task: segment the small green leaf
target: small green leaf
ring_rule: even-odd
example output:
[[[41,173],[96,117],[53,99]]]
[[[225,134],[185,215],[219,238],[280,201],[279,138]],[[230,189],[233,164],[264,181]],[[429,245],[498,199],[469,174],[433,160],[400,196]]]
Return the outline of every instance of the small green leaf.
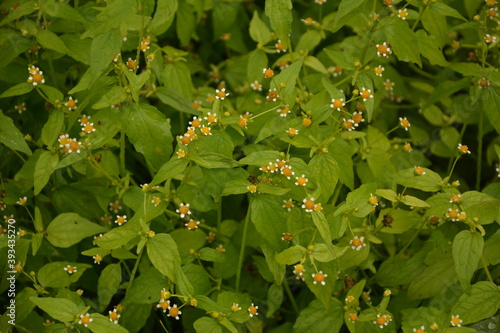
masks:
[[[457,10],[444,3],[440,2],[431,2],[429,8],[430,10],[440,14],[443,15],[452,17],[457,18],[464,21],[468,20],[462,16]]]
[[[110,321],[110,318],[101,314],[97,313],[92,313],[90,316],[92,320],[88,325],[90,330],[95,333],[106,333],[110,332],[119,333],[128,333],[129,331],[123,327]]]
[[[485,113],[489,120],[489,122],[495,129],[499,134],[500,132],[500,89],[493,87],[489,87],[484,89],[481,102],[482,107]]]
[[[23,16],[28,15],[36,11],[38,6],[36,6],[34,1],[26,1],[28,2],[24,2],[18,6],[15,10],[11,10],[9,11],[7,16],[4,17],[0,23],[0,26],[2,26],[18,19],[22,17]]]
[[[383,227],[381,230],[382,232],[394,234],[399,234],[404,232],[414,227],[421,221],[421,217],[415,212],[406,211],[401,209],[395,210],[388,208],[381,211],[377,219],[376,224],[379,227],[384,224],[385,215],[391,216],[389,217],[393,219],[389,225],[391,226]]]
[[[215,249],[206,247],[201,249],[200,248],[199,254],[200,252],[200,259],[205,261],[218,262],[222,262],[224,259],[224,255]]]
[[[446,258],[436,262],[418,274],[414,276],[409,286],[408,293],[408,297],[411,299],[423,299],[436,296],[446,288],[453,285],[457,280],[453,260],[450,258]]]
[[[463,293],[456,302],[451,311],[452,315],[459,315],[463,325],[477,322],[490,317],[494,315],[500,307],[500,294],[496,285],[490,282],[482,281],[472,285],[469,292]]]
[[[122,278],[121,271],[121,266],[118,262],[117,264],[110,264],[105,267],[102,271],[99,277],[98,282],[97,289],[99,304],[99,309],[102,311],[108,306],[112,298],[116,293],[121,283]]]
[[[301,57],[278,74],[273,79],[271,83],[271,88],[276,88],[279,92],[280,97],[283,98],[284,102],[291,107],[295,104],[296,100],[295,87],[297,78],[298,78],[304,59],[305,58]],[[282,83],[286,85],[281,89]]]
[[[92,105],[93,110],[94,109],[100,109],[112,106],[113,105],[118,104],[122,102],[127,98],[127,94],[124,88],[120,86],[115,86],[110,89],[103,95],[101,97],[97,102]]]
[[[271,39],[271,34],[267,26],[260,18],[257,11],[254,11],[252,19],[250,23],[249,30],[250,35],[253,40],[264,45],[265,44]],[[249,81],[252,82],[254,81]]]
[[[160,101],[170,106],[179,111],[186,113],[196,115],[200,114],[192,107],[190,102],[187,100],[180,94],[172,89],[163,86],[157,88],[156,92],[156,96],[160,99]]]
[[[330,244],[331,244],[332,240],[329,224],[324,215],[322,211],[318,212],[314,211],[311,213],[313,221],[325,243]]]
[[[82,310],[78,305],[68,299],[60,298],[47,297],[43,298],[31,297],[30,300],[32,302],[54,319],[64,322],[73,322],[77,318],[77,314]]]
[[[323,243],[319,243],[314,245],[314,249],[311,255],[311,257],[320,262],[329,262],[340,257],[345,253],[348,248],[349,247],[341,247],[343,248],[333,246],[329,246]]]
[[[397,174],[393,174],[391,177],[394,182],[401,185],[408,187],[415,188],[423,191],[430,192],[435,192],[441,190],[441,184],[442,180],[440,176],[435,172],[427,168],[423,168],[425,173],[420,175],[415,175],[415,168],[411,168],[402,170]]]
[[[189,67],[185,63],[181,62],[173,62],[165,66],[160,76],[161,80],[166,88],[171,90],[182,96],[185,100],[190,101],[192,100],[192,94],[193,86],[191,78],[191,73]]]
[[[156,185],[174,177],[183,172],[187,166],[189,162],[187,159],[182,158],[178,158],[176,155],[160,168],[154,177],[150,184],[152,186]]]
[[[335,17],[333,25],[331,29],[332,32],[336,32],[350,20],[362,12],[364,1],[362,0],[342,0],[338,8],[337,14]]]
[[[138,230],[133,229],[130,225],[130,220],[126,225],[119,228],[113,229],[105,234],[96,241],[96,243],[100,248],[111,250],[116,249],[127,243],[134,238],[138,237]]]
[[[398,194],[392,190],[388,189],[377,189],[375,193],[376,194],[392,202],[397,202],[398,200]]]
[[[499,263],[500,263],[500,230],[496,230],[498,231],[486,241],[484,247],[484,256],[486,261],[491,265],[495,265]]]
[[[9,117],[4,115],[0,109],[0,142],[9,148],[15,150],[19,151],[31,156],[32,152],[26,142],[23,135],[14,124],[13,120]]]
[[[34,183],[34,194],[38,195],[48,182],[52,173],[57,165],[59,161],[59,156],[48,151],[43,151],[37,161],[35,166],[34,177],[35,182]]]
[[[311,175],[321,187],[321,193],[318,198],[318,202],[327,203],[334,191],[338,181],[340,169],[335,159],[329,155],[325,154],[316,154],[309,163],[309,168]]]
[[[260,235],[276,250],[280,250],[283,246],[280,242],[276,242],[282,238],[282,233],[286,231],[286,217],[282,207],[278,202],[267,196],[261,195],[253,197],[251,204],[251,219]],[[269,223],[270,220],[274,223]]]
[[[49,242],[56,247],[67,248],[79,242],[85,238],[99,233],[106,232],[105,228],[95,223],[93,223],[88,220],[83,218],[77,214],[73,213],[64,213],[57,216],[47,227],[45,234]]]
[[[23,82],[9,88],[1,94],[0,93],[0,98],[5,98],[15,96],[23,95],[28,93],[32,91],[33,89],[33,85],[29,83],[25,82]]]
[[[293,6],[291,0],[269,0],[265,2],[265,15],[269,18],[271,26],[277,36],[282,42],[285,48],[289,48],[290,40],[289,36],[291,29],[291,24],[293,20],[292,12],[291,11]]]
[[[483,251],[484,244],[484,240],[479,232],[472,233],[468,230],[463,230],[456,235],[453,244],[452,250],[456,273],[459,281],[464,289],[469,286],[472,277],[477,268],[480,259]]]
[[[402,196],[401,201],[402,202],[407,205],[413,207],[430,207],[430,205],[424,201],[413,196],[405,195],[406,196]]]
[[[276,260],[277,262],[282,264],[291,265],[296,263],[300,261],[304,256],[307,250],[303,246],[299,245],[295,245],[277,254],[276,255]]]
[[[67,47],[61,39],[54,33],[49,30],[43,29],[44,30],[39,30],[38,35],[37,33],[36,38],[38,42],[43,47],[63,54],[67,54],[69,51]]]
[[[271,318],[274,314],[281,306],[284,297],[283,292],[283,285],[274,284],[270,285],[270,286],[268,290],[267,297],[267,305],[268,305],[266,317]]]

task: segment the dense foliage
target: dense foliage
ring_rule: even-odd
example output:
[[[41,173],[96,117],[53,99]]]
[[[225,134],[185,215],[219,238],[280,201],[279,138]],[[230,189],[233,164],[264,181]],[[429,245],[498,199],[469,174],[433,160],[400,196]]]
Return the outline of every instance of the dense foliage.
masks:
[[[499,12],[496,0],[278,0],[256,1],[220,0],[19,0],[5,0],[0,8],[0,206],[5,220],[0,223],[1,304],[17,306],[0,317],[0,332],[301,332],[497,332],[500,303],[500,136]]]

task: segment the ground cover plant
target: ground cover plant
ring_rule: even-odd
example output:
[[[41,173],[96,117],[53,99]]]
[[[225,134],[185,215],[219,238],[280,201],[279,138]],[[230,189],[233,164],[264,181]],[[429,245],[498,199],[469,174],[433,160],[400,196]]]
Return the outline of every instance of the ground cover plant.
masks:
[[[423,332],[497,332],[500,303],[500,84],[498,43],[499,11],[496,0],[301,0],[238,1],[234,0],[110,0],[106,1],[8,0],[0,5],[0,200],[1,302],[6,310],[0,318],[0,332]]]

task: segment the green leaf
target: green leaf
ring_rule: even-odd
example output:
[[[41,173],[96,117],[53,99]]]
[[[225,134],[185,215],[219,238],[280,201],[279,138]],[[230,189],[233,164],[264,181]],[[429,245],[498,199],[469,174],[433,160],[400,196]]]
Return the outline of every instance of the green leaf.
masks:
[[[350,20],[362,12],[364,5],[363,7],[365,1],[361,0],[342,0],[338,8],[337,14],[335,17],[333,25],[331,29],[332,32],[336,32]]]
[[[105,228],[86,219],[74,213],[64,213],[57,216],[48,226],[45,232],[47,240],[53,245],[57,247],[66,248],[78,243],[83,239],[99,233],[106,232]]]
[[[42,11],[53,17],[65,19],[69,19],[76,22],[86,23],[87,21],[78,10],[72,7],[68,3],[59,2],[55,0],[48,0],[43,2]]]
[[[454,267],[454,261],[450,258],[446,258],[446,259],[438,261],[424,270],[413,278],[408,290],[408,297],[411,299],[423,299],[436,296],[454,283],[457,279]]]
[[[171,179],[180,174],[184,171],[187,166],[189,162],[187,159],[182,158],[178,158],[176,155],[160,168],[154,177],[150,184],[152,186],[156,185],[165,181]]]
[[[375,193],[376,194],[392,202],[397,202],[398,200],[398,194],[392,190],[388,189],[377,189]]]
[[[406,196],[402,196],[401,201],[402,202],[407,205],[413,207],[430,207],[430,205],[424,201],[413,196],[405,195]]]
[[[361,73],[358,77],[356,81],[356,85],[361,92],[362,90],[363,89],[369,90],[373,93],[374,91],[372,78],[365,72],[366,73]],[[366,113],[367,121],[370,122],[372,118],[373,114],[375,101],[374,98],[368,98],[364,103]],[[369,128],[372,129],[372,127]]]
[[[0,93],[0,98],[5,98],[15,96],[23,95],[28,93],[32,91],[33,89],[33,85],[29,83],[25,82],[23,82],[9,88],[6,90],[1,94]]]
[[[114,86],[104,94],[101,97],[97,102],[92,105],[93,110],[94,109],[102,109],[122,102],[127,98],[127,94],[124,87],[118,86]]]
[[[177,229],[169,233],[177,245],[178,251],[181,253],[187,253],[190,249],[194,249],[196,251],[201,248],[205,244],[206,240],[206,234],[199,229],[192,230],[184,229]],[[196,209],[195,205],[191,205],[192,209]],[[191,201],[194,203],[196,200]]]
[[[137,2],[133,0],[117,0],[104,7],[104,8],[95,18],[88,30],[83,33],[81,37],[82,39],[89,38],[98,38],[106,34],[113,29],[119,28],[121,24],[131,18],[137,12]],[[103,49],[103,53],[108,51]],[[119,51],[115,52],[115,56]]]
[[[417,64],[422,67],[419,50],[415,47],[418,43],[414,33],[408,26],[407,22],[397,17],[392,17],[385,20],[381,20],[380,25],[384,27],[384,31],[392,50],[399,60],[407,62],[412,62]]]
[[[472,277],[477,268],[480,259],[482,255],[484,244],[484,240],[479,232],[472,233],[468,230],[463,230],[456,235],[453,244],[452,251],[457,277],[463,288],[467,288],[469,285]]]
[[[425,168],[424,169],[425,174],[419,175],[415,175],[414,168],[410,168],[402,170],[397,174],[391,175],[392,180],[396,183],[404,186],[418,189],[423,191],[430,192],[438,192],[441,188],[441,184],[442,180],[440,176],[432,170]]]
[[[192,100],[192,95],[193,85],[191,79],[191,73],[189,67],[185,63],[181,62],[173,62],[165,66],[160,76],[161,80],[166,88],[171,90],[182,96],[185,100],[190,101]]]
[[[293,6],[291,0],[269,0],[265,2],[265,15],[269,18],[271,26],[277,36],[282,42],[285,48],[289,48],[290,40],[289,35],[291,31],[291,24],[293,20],[292,12],[291,11]]]
[[[21,4],[14,10],[9,11],[8,15],[4,17],[0,23],[0,26],[2,26],[16,20],[21,17],[32,13],[37,10],[37,6],[34,1],[28,1]]]
[[[383,225],[384,215],[390,215],[393,219],[390,227],[384,227],[380,230],[385,233],[398,234],[402,233],[414,227],[421,221],[421,217],[415,212],[412,212],[400,209],[396,210],[390,208],[382,210],[379,215],[376,222],[377,227]]]
[[[307,250],[303,246],[299,245],[295,245],[277,254],[276,255],[276,261],[279,263],[287,265],[291,265],[296,263],[300,261],[304,256]]]
[[[157,88],[156,92],[156,96],[160,99],[160,101],[170,106],[179,111],[195,115],[199,115],[199,113],[192,107],[190,102],[184,98],[181,94],[172,89],[163,86]]]
[[[193,326],[197,333],[222,333],[223,331],[221,326],[217,320],[213,318],[203,317],[201,317],[194,322]]]
[[[249,192],[248,187],[252,184],[248,181],[246,180],[233,180],[226,183],[221,195],[224,196],[230,195],[241,194]],[[258,183],[257,187],[260,185]]]
[[[254,11],[252,19],[250,23],[249,30],[250,35],[253,40],[263,45],[267,43],[271,38],[271,34],[267,26],[260,18],[257,11]],[[254,81],[249,81],[252,82]]]
[[[130,226],[130,220],[126,225],[119,228],[113,229],[105,234],[96,241],[96,244],[100,247],[104,249],[112,250],[118,248],[127,243],[134,238],[138,237],[138,232],[131,224]]]
[[[308,332],[325,332],[334,333],[339,332],[343,322],[343,303],[335,298],[331,298],[330,303],[330,308],[326,309],[320,301],[314,299],[306,308],[301,311],[293,327],[295,333]]]
[[[464,21],[468,20],[462,16],[457,10],[441,2],[431,2],[429,8],[430,10],[440,14],[443,15],[452,17],[457,18]]]
[[[72,322],[77,318],[77,314],[81,311],[81,308],[76,304],[68,299],[60,298],[47,297],[43,298],[31,297],[30,301],[37,305],[41,309],[54,319],[64,322]]]
[[[9,117],[4,115],[0,109],[0,142],[9,148],[15,150],[22,152],[30,156],[33,155],[31,151],[25,140],[23,135],[14,124],[13,120]]]
[[[169,234],[158,234],[154,237],[148,240],[147,247],[148,256],[154,266],[159,272],[168,277],[171,281],[176,282],[176,278],[177,274],[176,271],[181,262],[181,259],[175,242]]]
[[[163,288],[168,289],[169,284],[167,280],[164,275],[157,271],[156,269],[152,268],[142,273],[135,279],[126,296],[124,302],[126,305],[131,304],[147,304],[151,305],[151,303],[160,301],[161,296],[161,291]]]
[[[172,143],[173,139],[170,130],[170,125],[164,115],[151,105],[143,104],[139,106],[135,104],[131,104],[128,108],[125,109],[124,122],[125,132],[137,151],[143,154],[154,169],[158,169],[167,162],[172,153]]]
[[[335,159],[329,155],[325,154],[316,154],[309,163],[309,169],[316,182],[319,183],[321,190],[321,195],[319,195],[318,202],[327,203],[334,191],[338,181],[340,169]]]
[[[250,153],[249,155],[239,160],[239,163],[247,165],[252,165],[260,167],[261,166],[265,166],[269,164],[269,163],[273,163],[280,158],[279,152],[274,150],[266,150],[264,151],[259,151]]]
[[[61,39],[54,33],[49,30],[43,29],[44,30],[39,30],[38,35],[37,33],[36,38],[39,44],[43,47],[63,54],[67,54],[69,51],[67,47]]]
[[[318,46],[322,39],[322,33],[317,30],[309,30],[303,34],[300,39],[294,51],[299,52],[312,52]],[[323,63],[317,58],[312,56],[309,56],[305,58],[304,64],[314,69],[323,74],[329,74],[325,67]]]
[[[41,286],[45,288],[49,287],[54,288],[61,288],[68,287],[71,283],[70,276],[64,269],[68,264],[61,262],[52,262],[54,263],[49,263],[40,268],[37,275],[37,278]],[[79,271],[79,269],[76,270]]]
[[[500,89],[495,87],[487,87],[489,88],[483,89],[483,93],[481,103],[483,109],[485,113],[489,120],[489,122],[495,129],[500,134]]]
[[[102,312],[108,306],[112,298],[116,293],[121,283],[122,278],[121,271],[121,266],[118,262],[117,264],[110,264],[105,267],[102,271],[99,277],[98,282],[97,289],[99,304],[99,308]]]
[[[496,285],[490,282],[482,281],[471,286],[470,292],[466,292],[459,297],[451,311],[452,315],[459,315],[462,320],[464,325],[477,322],[490,317],[494,315],[500,307],[500,294]]]
[[[432,35],[427,35],[424,30],[418,30],[415,35],[420,53],[426,58],[427,58],[432,65],[436,65],[446,67],[448,63],[442,52],[442,50],[436,37]]]
[[[279,92],[280,97],[283,98],[284,102],[291,107],[295,104],[296,100],[295,87],[297,79],[301,70],[304,58],[302,57],[290,65],[273,78],[271,84],[271,88],[276,88]],[[284,88],[281,88],[283,82],[285,84]]]
[[[156,3],[156,9],[154,15],[149,23],[147,28],[153,36],[158,36],[164,33],[171,25],[174,19],[175,12],[177,11],[178,5],[178,0],[158,0]]]
[[[283,292],[283,285],[273,284],[269,287],[267,295],[267,303],[268,307],[266,316],[267,318],[271,318],[278,309],[280,309],[284,297]]]
[[[251,201],[251,219],[260,235],[276,250],[280,250],[283,245],[278,242],[282,238],[282,233],[286,231],[286,217],[282,207],[278,202],[267,196],[261,195],[257,196],[254,196]],[[268,222],[272,220],[272,224]]]
[[[256,82],[254,81],[262,82],[264,77],[262,71],[263,69],[268,67],[268,59],[266,53],[260,49],[256,49],[248,54],[247,71],[247,81],[251,83]]]
[[[313,221],[325,243],[330,244],[331,244],[332,240],[329,224],[324,215],[322,211],[318,212],[314,211],[311,213]]]
[[[341,247],[330,246],[326,244],[320,243],[318,243],[314,245],[314,249],[311,255],[311,257],[320,262],[329,262],[340,257],[345,253],[348,248],[349,247],[345,247],[339,248]]]
[[[24,287],[16,296],[16,320],[20,323],[24,321],[29,315],[33,310],[36,305],[29,301],[31,297],[37,297],[37,292],[33,289],[29,287]]]
[[[62,110],[58,109],[54,109],[50,114],[48,120],[42,129],[41,137],[43,143],[49,147],[53,147],[54,144],[57,140],[59,135],[63,132],[64,126],[64,114]]]
[[[34,177],[35,182],[34,183],[34,194],[36,195],[40,193],[43,188],[49,181],[50,177],[59,161],[59,156],[52,153],[48,151],[43,151],[37,161],[35,166]]]
[[[218,262],[222,262],[224,259],[224,255],[215,249],[206,247],[201,249],[200,248],[199,254],[200,252],[200,259],[205,261]]]
[[[110,321],[109,317],[102,315],[98,313],[93,313],[89,316],[93,319],[88,325],[88,327],[92,332],[97,333],[107,333],[111,332],[118,333],[128,333],[129,331],[123,327]]]
[[[195,17],[193,11],[193,6],[188,2],[184,1],[180,1],[178,7],[176,15],[176,28],[179,39],[181,43],[181,46],[185,46],[189,45],[191,38],[195,31],[196,25]]]
[[[486,261],[491,265],[495,265],[499,263],[500,263],[500,230],[496,230],[498,231],[486,241],[484,247],[484,256]]]

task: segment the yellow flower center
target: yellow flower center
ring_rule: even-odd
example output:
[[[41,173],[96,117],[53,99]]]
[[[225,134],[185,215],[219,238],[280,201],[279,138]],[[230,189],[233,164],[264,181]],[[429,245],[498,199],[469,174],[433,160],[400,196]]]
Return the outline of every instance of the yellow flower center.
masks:
[[[264,72],[264,77],[268,79],[274,76],[274,71],[271,69],[266,69]]]

